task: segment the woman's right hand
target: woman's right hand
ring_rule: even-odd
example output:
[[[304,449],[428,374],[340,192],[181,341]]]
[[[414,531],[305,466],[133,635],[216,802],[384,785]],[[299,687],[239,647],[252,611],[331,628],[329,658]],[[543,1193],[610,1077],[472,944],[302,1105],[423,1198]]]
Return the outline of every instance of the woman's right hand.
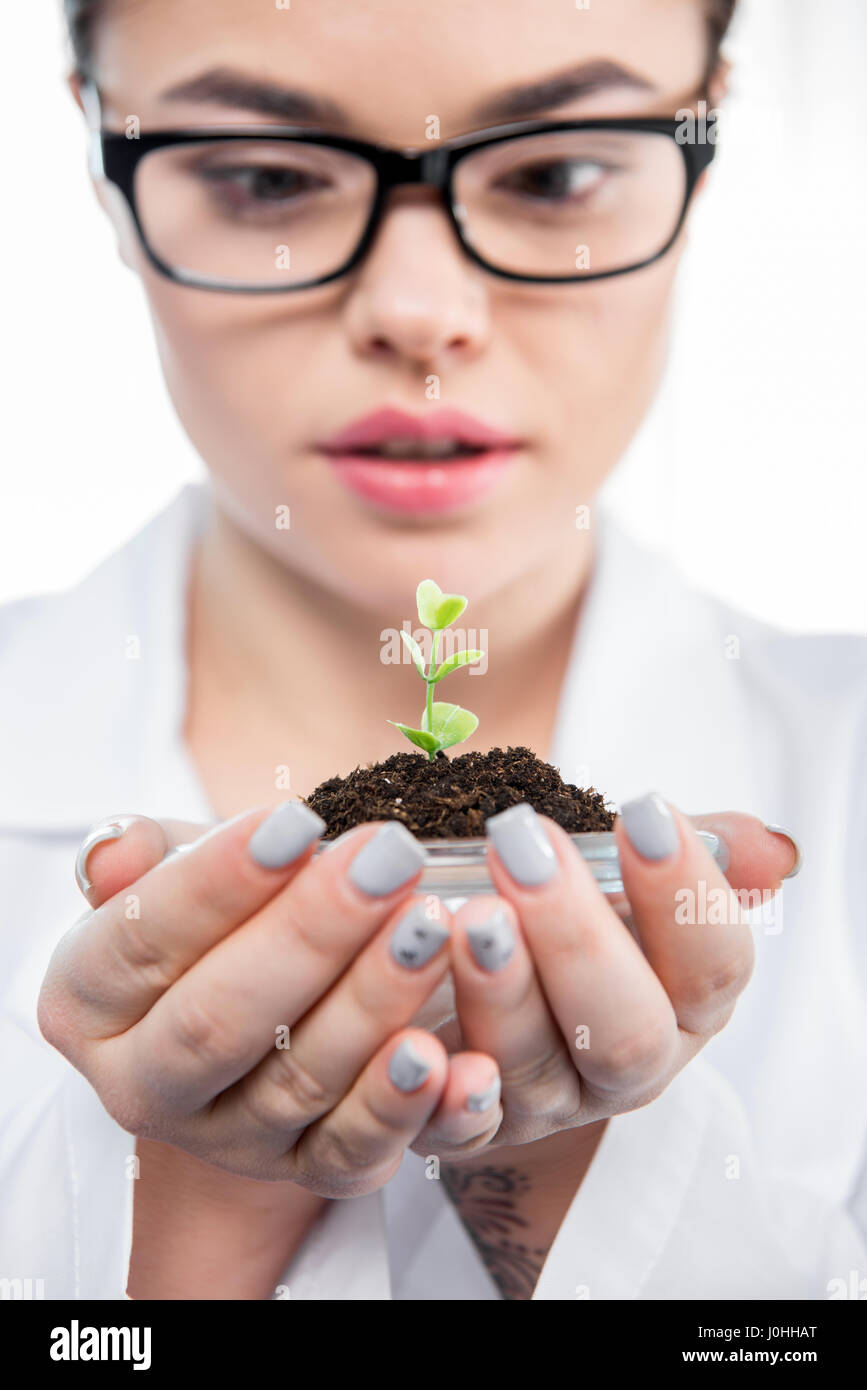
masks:
[[[407,1027],[448,971],[448,911],[438,900],[413,895],[424,859],[418,842],[395,821],[363,824],[313,860],[312,849],[325,825],[298,801],[276,809],[250,811],[206,831],[142,817],[124,818],[122,835],[92,845],[83,886],[93,909],[63,937],[54,953],[41,990],[38,1018],[43,1035],[90,1081],[110,1115],[130,1134],[171,1144],[211,1164],[245,1177],[293,1182],[326,1197],[356,1196],[386,1183],[441,1101],[457,1085],[475,1090],[490,1084],[491,1058],[463,1053],[456,1083],[443,1045],[424,1029]],[[465,1113],[466,1143],[484,1142],[501,1117],[497,1106],[489,1113]],[[164,856],[178,841],[193,840],[184,853]]]

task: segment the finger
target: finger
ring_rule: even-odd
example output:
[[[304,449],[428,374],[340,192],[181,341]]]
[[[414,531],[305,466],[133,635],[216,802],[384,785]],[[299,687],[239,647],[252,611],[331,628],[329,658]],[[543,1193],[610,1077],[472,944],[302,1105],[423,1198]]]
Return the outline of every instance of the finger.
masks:
[[[449,912],[437,897],[430,895],[400,905],[327,994],[293,1028],[281,1028],[276,1044],[256,1069],[219,1097],[210,1113],[211,1132],[222,1135],[248,1134],[258,1144],[270,1142],[277,1152],[285,1152],[302,1130],[335,1107],[348,1094],[361,1070],[388,1039],[410,1023],[449,971]]]
[[[292,802],[277,808],[246,812],[204,834],[184,855],[155,863],[134,885],[134,893],[117,893],[61,939],[46,977],[51,991],[64,995],[64,1020],[72,1040],[103,1039],[123,1032],[144,1016],[156,1001],[195,961],[289,883],[309,857],[325,823],[300,803]],[[153,831],[142,829],[151,836],[151,844],[158,846]]]
[[[794,877],[800,870],[803,860],[802,848],[792,834],[784,829],[763,824],[757,817],[735,812],[718,812],[686,817],[695,828],[716,833],[724,842],[728,852],[728,863],[724,868],[725,876],[732,887],[738,890],[773,890],[779,887],[784,879]]]
[[[397,821],[367,823],[352,836],[303,866],[287,890],[266,903],[262,909],[198,960],[158,999],[138,1027],[116,1041],[123,1053],[122,1065],[132,1067],[142,1084],[158,1094],[161,1106],[188,1112],[207,1104],[257,1065],[272,1050],[276,1028],[295,1025],[331,986],[398,905],[411,894],[425,864],[425,852],[418,840]]]
[[[501,1076],[507,1121],[499,1136],[500,1142],[527,1143],[538,1138],[541,1115],[565,1123],[577,1116],[581,1103],[580,1081],[559,1027],[552,1015],[512,905],[504,898],[481,894],[465,902],[453,917],[451,958],[457,1011],[463,1046],[494,1058]]]
[[[573,1062],[584,1081],[600,1091],[634,1095],[650,1089],[659,1078],[670,1073],[680,1044],[673,1007],[634,939],[600,892],[589,867],[562,828],[524,803],[488,819],[488,862],[495,888],[514,905],[546,997]]]
[[[724,1025],[751,973],[754,953],[752,934],[734,890],[697,836],[689,819],[655,792],[624,804],[613,828],[618,844],[624,888],[642,949],[671,1000],[681,1028],[705,1037]]]
[[[359,1077],[349,1094],[331,1113],[306,1130],[285,1163],[285,1177],[328,1197],[352,1197],[380,1188],[400,1166],[404,1152],[435,1109],[447,1077],[448,1057],[440,1041],[421,1030],[407,1030],[381,1048]]]
[[[193,841],[206,833],[209,827],[188,822],[171,820],[159,821],[143,816],[130,815],[109,818],[92,827],[79,846],[74,869],[77,884],[92,908],[99,907],[116,893],[129,886],[163,859],[175,846]]]
[[[475,1152],[491,1143],[497,1134],[503,1118],[503,1109],[501,1104],[502,1082],[496,1061],[483,1053],[466,1051],[450,1056],[447,1080],[438,1105],[427,1123],[411,1146],[416,1153],[450,1159]]]

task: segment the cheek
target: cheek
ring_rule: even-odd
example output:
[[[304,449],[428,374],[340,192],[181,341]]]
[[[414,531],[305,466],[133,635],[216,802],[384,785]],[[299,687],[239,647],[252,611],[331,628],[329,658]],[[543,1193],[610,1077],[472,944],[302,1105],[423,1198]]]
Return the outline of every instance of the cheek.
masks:
[[[295,317],[275,301],[180,289],[156,277],[146,277],[146,287],[154,322],[158,349],[167,385],[180,419],[205,461],[219,470],[240,454],[252,462],[251,451],[267,454],[275,448],[284,449],[291,438],[292,401],[309,402],[309,386],[316,376],[312,360],[316,329],[309,313]]]
[[[527,342],[546,381],[568,385],[565,399],[584,403],[599,396],[627,398],[656,372],[667,337],[671,292],[676,266],[667,262],[633,275],[564,290],[560,300],[547,303],[534,323],[528,326]]]
[[[648,408],[663,369],[667,344],[672,285],[678,262],[674,257],[646,270],[614,280],[573,287],[548,300],[525,324],[521,340],[545,406],[550,442],[559,458],[571,457],[570,442],[580,440],[586,468],[598,479],[617,461]]]

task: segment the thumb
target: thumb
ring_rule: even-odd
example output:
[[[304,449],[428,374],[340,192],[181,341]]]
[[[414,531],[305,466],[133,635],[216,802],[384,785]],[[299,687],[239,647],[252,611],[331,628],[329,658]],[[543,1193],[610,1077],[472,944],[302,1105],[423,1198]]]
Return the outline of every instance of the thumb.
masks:
[[[101,820],[88,831],[77,851],[74,870],[77,884],[90,906],[95,909],[115,894],[130,885],[158,863],[174,848],[190,843],[206,832],[210,827],[177,820],[158,821],[147,816],[121,815]]]
[[[803,854],[798,842],[792,833],[778,826],[765,825],[756,816],[735,812],[718,812],[687,817],[696,829],[710,831],[720,836],[728,848],[728,863],[724,871],[729,884],[734,888],[747,891],[779,888],[784,879],[793,877],[800,870]]]

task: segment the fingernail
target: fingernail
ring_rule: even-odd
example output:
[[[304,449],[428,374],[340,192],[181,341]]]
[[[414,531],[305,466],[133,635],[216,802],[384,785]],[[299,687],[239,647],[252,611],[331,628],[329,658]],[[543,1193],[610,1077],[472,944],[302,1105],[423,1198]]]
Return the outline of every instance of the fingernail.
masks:
[[[496,850],[511,875],[523,886],[535,886],[549,881],[557,871],[558,861],[547,833],[534,809],[527,803],[521,803],[491,817],[486,820],[486,831]]]
[[[504,967],[512,956],[515,946],[515,938],[513,928],[505,911],[498,907],[487,920],[469,925],[466,929],[466,934],[473,956],[480,967],[488,971],[494,972]]]
[[[400,920],[391,937],[390,946],[391,954],[398,963],[410,969],[418,969],[425,965],[441,948],[449,936],[448,930],[434,918],[428,915],[426,904],[421,902],[414,905]]]
[[[660,861],[673,855],[679,849],[679,837],[676,824],[669,808],[661,796],[655,791],[622,804],[620,813],[627,836],[631,844],[642,857],[654,861]]]
[[[381,827],[365,844],[352,861],[348,873],[350,880],[362,891],[371,896],[385,896],[412,878],[425,861],[426,855],[419,841],[399,822],[391,821]]]
[[[388,1075],[393,1084],[401,1091],[407,1093],[412,1092],[420,1088],[430,1074],[431,1066],[418,1053],[409,1039],[405,1039],[391,1057],[388,1068]]]
[[[796,876],[801,870],[803,863],[803,852],[799,842],[790,832],[781,826],[774,824],[766,824],[764,828],[771,833],[781,835],[790,841],[795,853],[795,861],[793,866],[783,878],[787,879]]]
[[[249,840],[248,847],[251,857],[262,867],[272,869],[285,867],[298,857],[326,829],[326,822],[300,801],[293,800],[282,803],[259,825]]]
[[[468,1095],[465,1104],[467,1111],[474,1113],[480,1113],[485,1111],[495,1104],[499,1099],[501,1091],[501,1079],[498,1075],[485,1091],[478,1093],[472,1093]]]
[[[82,841],[77,852],[74,869],[76,882],[81,892],[85,895],[93,886],[86,872],[87,861],[92,850],[101,843],[120,838],[131,823],[133,817],[120,817],[110,823],[101,823],[90,830]]]

